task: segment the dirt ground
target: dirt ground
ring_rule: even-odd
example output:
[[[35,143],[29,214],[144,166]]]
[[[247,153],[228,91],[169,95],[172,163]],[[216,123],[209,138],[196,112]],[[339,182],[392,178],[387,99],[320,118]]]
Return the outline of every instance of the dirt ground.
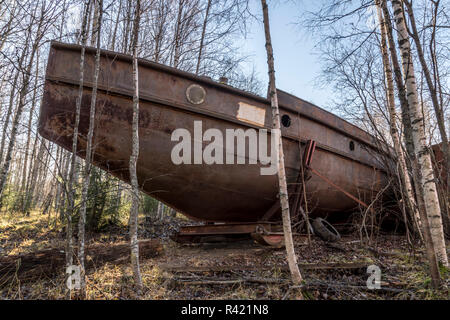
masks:
[[[140,239],[160,236],[164,252],[157,257],[141,261],[144,289],[143,299],[291,299],[296,297],[296,289],[290,288],[289,275],[284,249],[266,248],[250,240],[223,244],[180,245],[167,238],[174,228],[164,223],[151,227],[143,225],[140,231]],[[449,299],[449,290],[431,291],[423,249],[418,246],[408,246],[403,236],[395,235],[383,235],[370,244],[362,243],[357,236],[346,235],[338,244],[330,245],[314,237],[309,246],[304,239],[297,241],[296,251],[304,280],[301,290],[305,299]],[[64,236],[60,225],[56,225],[46,216],[33,213],[30,217],[2,216],[0,220],[0,255],[14,255],[28,253],[47,248],[63,248]],[[87,271],[87,299],[135,299],[132,272],[129,264],[105,263]],[[44,276],[30,282],[22,283],[16,279],[0,279],[0,299],[63,299],[67,296],[63,270],[52,277]],[[127,240],[127,228],[123,227],[100,234],[88,234],[88,243],[114,243]],[[370,264],[381,268],[381,289],[369,290],[366,284],[369,275],[366,269]],[[441,270],[447,285],[450,285],[448,270]]]

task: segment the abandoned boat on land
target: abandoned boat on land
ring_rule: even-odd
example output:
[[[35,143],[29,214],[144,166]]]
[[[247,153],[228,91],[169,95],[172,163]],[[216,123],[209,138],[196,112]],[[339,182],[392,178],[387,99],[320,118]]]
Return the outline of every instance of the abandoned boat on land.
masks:
[[[225,134],[226,129],[272,128],[272,115],[269,100],[199,76],[146,60],[140,59],[139,64],[140,108],[139,123],[140,152],[137,167],[137,173],[141,190],[189,217],[206,222],[253,223],[264,220],[279,221],[278,181],[276,175],[260,175],[261,164],[174,164],[171,158],[172,150],[177,143],[170,138],[175,129],[183,128],[194,134],[194,121],[202,121],[203,129],[216,128]],[[303,155],[309,139],[315,141],[315,152],[309,166],[316,172],[307,183],[306,192],[311,216],[334,215],[353,211],[363,203],[369,203],[387,184],[385,160],[387,153],[376,139],[356,126],[320,108],[280,90],[278,95],[282,124],[282,133],[288,185],[294,185],[298,180]],[[133,85],[131,56],[102,50],[96,107],[93,163],[129,184],[129,159],[131,151],[131,132]],[[50,50],[39,123],[39,134],[71,152],[76,103],[79,87],[81,46],[52,42]],[[95,48],[86,48],[84,84],[78,143],[78,155],[85,158],[86,140],[89,123],[90,102],[94,76]]]

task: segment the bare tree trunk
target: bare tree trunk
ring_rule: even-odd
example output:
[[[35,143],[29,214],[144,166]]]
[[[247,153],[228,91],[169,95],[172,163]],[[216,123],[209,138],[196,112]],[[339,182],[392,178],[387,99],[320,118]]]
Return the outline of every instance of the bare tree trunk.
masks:
[[[295,252],[292,234],[288,194],[284,163],[284,156],[280,126],[280,120],[277,94],[275,78],[274,58],[271,40],[268,9],[266,0],[261,0],[264,20],[264,26],[266,45],[268,67],[270,96],[272,111],[274,131],[278,132],[279,139],[278,143],[279,147],[278,166],[278,178],[280,195],[280,200],[282,212],[283,226],[288,263],[294,285],[297,285],[301,283],[302,277],[298,267],[297,258]]]
[[[62,168],[60,174],[62,175],[60,176],[61,182],[59,183],[60,189],[60,194],[59,201],[58,205],[59,209],[58,211],[61,222],[63,222],[66,210],[66,204],[68,201],[69,190],[68,187],[69,174],[71,159],[70,153],[62,149],[63,159]]]
[[[123,188],[121,180],[118,180],[117,183],[116,200],[115,198],[116,202],[115,207],[117,211],[118,211],[121,205],[122,192]]]
[[[161,218],[162,206],[163,205],[162,202],[158,201],[158,203],[156,213],[156,221],[160,221]]]
[[[61,147],[57,145],[54,168],[54,172],[55,192],[55,198],[53,206],[53,211],[57,212],[59,211],[59,207],[61,191],[61,185],[60,178],[61,166],[63,163],[63,154],[62,149]]]
[[[92,9],[93,5],[93,1],[96,1],[94,0],[86,0],[85,9],[85,13],[86,11],[88,15],[85,28],[86,40],[86,46],[87,44],[87,39],[88,39],[91,32],[91,28],[92,14],[93,10]],[[82,43],[83,35],[83,30],[81,30],[80,35],[79,41],[81,41]]]
[[[424,193],[424,201],[427,215],[429,219],[430,229],[437,258],[444,266],[448,266],[448,261],[444,236],[441,212],[436,187],[430,154],[430,150],[426,144],[426,137],[424,127],[424,121],[418,99],[417,89],[408,32],[407,32],[402,4],[399,0],[392,0],[392,4],[394,12],[394,19],[397,27],[398,39],[398,45],[401,53],[403,73],[407,94],[407,98],[410,109],[410,118],[413,129],[412,133],[414,148],[418,162],[421,175],[421,182]]]
[[[2,114],[3,102],[3,90],[5,87],[5,81],[6,75],[4,74],[1,79],[0,82],[0,114]],[[1,159],[0,161],[1,163]]]
[[[179,0],[178,3],[178,9],[177,18],[175,26],[174,39],[174,46],[173,63],[173,67],[176,68],[178,67],[180,56],[180,32],[182,22],[183,4],[183,0]]]
[[[15,96],[18,82],[21,70],[23,66],[23,62],[25,58],[27,53],[26,49],[21,51],[21,55],[18,61],[18,70],[17,70],[11,87],[8,107],[2,132],[2,138],[0,144],[0,164],[4,165],[3,164],[3,158],[5,145],[6,141],[8,124],[10,120],[13,111],[14,101]],[[27,36],[26,43],[28,43],[31,32],[31,27],[28,31]]]
[[[36,55],[36,66],[35,79],[33,91],[32,106],[30,107],[28,124],[27,133],[27,137],[25,151],[25,156],[23,166],[22,176],[22,180],[20,192],[22,211],[24,214],[26,209],[25,207],[26,201],[25,202],[26,197],[25,193],[27,182],[27,172],[28,164],[29,148],[30,144],[33,115],[36,105],[37,95],[37,89],[39,70],[39,50]]]
[[[140,0],[136,0],[136,4],[133,31],[133,80],[134,84],[133,107],[132,130],[132,151],[129,163],[130,177],[132,188],[132,203],[130,215],[130,238],[131,260],[135,283],[137,287],[137,295],[140,296],[143,288],[139,260],[138,231],[138,222],[139,198],[139,187],[136,169],[139,152],[139,85],[138,62],[137,54],[141,8],[140,7]]]
[[[376,1],[377,5],[377,11],[381,27],[381,43],[383,59],[383,63],[385,70],[388,94],[387,96],[392,138],[397,155],[400,168],[400,177],[404,186],[405,194],[404,199],[409,207],[411,205],[410,211],[415,219],[417,224],[418,231],[422,230],[428,260],[430,264],[430,271],[433,287],[438,288],[441,282],[441,278],[431,235],[422,196],[423,192],[419,183],[420,179],[416,175],[419,173],[416,165],[416,161],[413,162],[413,171],[416,183],[419,202],[419,208],[416,207],[410,178],[407,170],[406,163],[397,130],[396,122],[395,101],[391,66],[389,60],[389,55],[386,46],[386,37],[389,33],[392,37],[392,29],[388,29],[388,24],[390,25],[389,15],[383,18],[379,1]],[[384,8],[387,8],[384,2],[386,0],[381,0]],[[397,58],[396,56],[392,59],[395,60],[398,68]]]
[[[402,122],[404,130],[403,132],[407,154],[410,160],[412,169],[413,181],[415,188],[418,207],[419,212],[423,226],[422,233],[426,232],[424,217],[428,220],[425,210],[425,206],[423,192],[419,191],[423,189],[420,185],[420,174],[414,148],[412,134],[412,127],[411,120],[409,116],[410,110],[406,96],[406,92],[403,80],[402,72],[397,54],[396,48],[393,35],[393,28],[386,0],[380,0],[383,13],[386,33],[388,42],[388,46],[391,58],[391,62],[393,67],[394,77],[398,92],[398,96],[402,112],[401,111]],[[434,246],[433,248],[433,256],[434,254]]]
[[[59,185],[58,176],[59,166],[62,162],[61,160],[61,156],[62,152],[60,147],[56,144],[56,152],[54,160],[54,165],[52,174],[52,178],[50,182],[51,185],[51,189],[50,196],[52,200],[49,204],[48,213],[48,224],[46,225],[50,226],[51,216],[52,211],[56,212],[55,207],[56,209],[58,202],[59,204],[59,191],[58,193]]]
[[[381,8],[378,0],[376,0],[377,13],[379,19],[381,35],[381,49],[386,80],[387,94],[387,100],[390,124],[390,131],[399,166],[399,175],[403,190],[403,199],[406,203],[407,208],[414,222],[416,228],[419,235],[421,235],[421,226],[420,217],[414,197],[413,189],[400,139],[397,127],[397,117],[395,105],[395,99],[393,78],[386,41],[386,25],[382,15]],[[406,226],[408,225],[406,217],[404,217]]]
[[[124,53],[129,53],[129,38],[131,21],[132,7],[132,2],[130,1],[126,1],[127,5],[126,17],[125,21],[124,32],[123,40],[122,49]]]
[[[196,74],[198,75],[201,62],[202,54],[204,43],[204,39],[205,37],[208,20],[209,14],[210,9],[212,0],[208,0],[206,10],[203,24],[201,37],[199,51],[197,62],[196,70]]]
[[[91,98],[90,111],[89,126],[87,140],[87,146],[82,188],[80,214],[78,229],[78,258],[81,270],[80,292],[81,297],[85,297],[86,293],[85,264],[85,238],[86,216],[87,197],[90,179],[91,165],[91,161],[93,150],[92,144],[95,122],[96,105],[97,99],[98,80],[100,68],[100,58],[101,54],[100,50],[101,38],[101,24],[103,9],[103,0],[95,0],[96,7],[95,9],[96,13],[94,16],[99,20],[95,22],[95,30],[93,30],[93,36],[96,35],[97,39],[97,48],[95,64],[94,81]]]
[[[434,84],[428,65],[425,60],[425,56],[416,26],[416,22],[412,5],[412,2],[404,0],[408,13],[412,30],[412,32],[408,31],[411,35],[416,45],[419,61],[422,67],[422,71],[427,83],[436,117],[439,131],[441,136],[445,167],[447,168],[447,176],[441,181],[441,185],[437,184],[438,190],[438,194],[441,205],[441,213],[444,224],[444,232],[448,232],[450,227],[449,212],[449,202],[448,195],[450,183],[450,150],[444,116],[442,93],[438,96],[438,87],[440,93],[442,91],[439,72],[435,51],[436,49],[435,45],[436,38],[435,34],[436,30],[436,22],[440,1],[433,1],[434,6],[432,20],[432,30],[430,44],[430,51],[432,68],[434,72]],[[441,180],[440,177],[435,177]]]
[[[156,15],[152,15],[153,23],[151,24],[156,24],[154,28],[156,29],[153,38],[154,47],[153,54],[153,60],[158,63],[163,53],[163,45],[164,35],[166,31],[166,28],[169,23],[168,19],[172,3],[164,1],[160,1],[157,5],[156,9],[157,13]]]
[[[46,142],[44,139],[40,139],[40,144],[38,152],[34,162],[33,169],[31,175],[31,180],[30,187],[27,193],[25,201],[25,211],[28,212],[32,206],[33,202],[33,198],[35,193],[38,177],[39,172],[42,168],[43,164],[41,159],[43,158],[45,150],[46,150]]]
[[[18,5],[14,0],[11,4],[10,2],[10,8],[8,9],[9,13],[9,18],[7,22],[5,23],[6,29],[1,31],[0,36],[0,51],[1,51],[13,29],[14,24],[13,23],[14,19],[20,14],[23,7],[21,3]],[[7,10],[5,9],[2,14],[6,13]],[[11,7],[12,4],[12,9]]]
[[[421,177],[416,156],[414,150],[412,135],[412,127],[411,120],[409,116],[410,110],[406,97],[406,91],[403,82],[402,72],[399,64],[393,36],[393,27],[390,19],[390,15],[387,7],[386,0],[381,0],[381,4],[383,11],[384,18],[388,40],[389,48],[394,69],[395,80],[399,94],[399,99],[402,111],[402,122],[405,129],[404,132],[406,143],[406,148],[411,161],[414,185],[415,185],[418,206],[423,228],[422,228],[426,249],[427,256],[430,264],[430,271],[432,278],[432,283],[435,288],[439,287],[440,283],[440,276],[437,259],[431,234],[428,217],[426,213],[426,210],[421,182]]]
[[[64,28],[66,21],[66,17],[67,11],[66,4],[66,0],[63,0],[62,8],[62,12],[61,23],[59,29],[59,39],[61,42],[63,35]]]
[[[41,186],[41,191],[43,192],[35,193],[31,194],[31,207],[33,208],[37,206],[42,204],[45,199],[47,177],[49,170],[49,165],[52,152],[55,145],[49,141],[45,141],[43,145],[44,158],[37,158],[42,159],[39,167],[38,174],[36,181],[36,185]]]
[[[90,0],[92,1],[92,5],[94,9],[94,14],[92,20],[92,30],[91,41],[90,45],[93,46],[94,46],[98,37],[99,27],[98,28],[99,21],[98,17],[100,13],[99,14],[98,1],[100,0]]]
[[[114,51],[115,49],[115,45],[116,41],[117,33],[120,17],[121,12],[122,8],[122,1],[124,0],[119,0],[119,7],[117,13],[116,20],[114,26],[113,34],[112,35],[112,39],[109,46],[110,50]]]
[[[23,81],[21,89],[19,93],[19,99],[17,111],[13,121],[11,133],[8,147],[4,163],[0,173],[0,207],[1,209],[2,197],[3,193],[9,171],[12,159],[12,152],[15,145],[17,133],[18,133],[18,126],[24,107],[26,103],[25,99],[28,92],[28,89],[35,55],[42,37],[41,30],[43,22],[44,16],[44,8],[42,8],[41,14],[38,23],[38,27],[36,32],[36,36],[32,45],[31,52],[28,64],[24,74]]]
[[[25,207],[28,205],[30,193],[34,180],[32,177],[34,176],[34,170],[36,170],[36,166],[39,165],[40,162],[36,160],[37,158],[37,148],[40,142],[39,138],[39,134],[36,132],[34,136],[33,147],[31,155],[30,164],[28,171],[28,176],[26,188],[25,206]]]
[[[81,105],[83,93],[84,77],[85,51],[87,40],[87,30],[88,18],[90,15],[90,9],[89,0],[87,0],[81,28],[81,36],[82,48],[80,58],[80,82],[78,96],[76,101],[75,116],[75,121],[73,131],[72,150],[69,175],[68,180],[67,193],[68,203],[66,213],[65,213],[67,222],[66,235],[66,262],[67,266],[73,265],[73,257],[72,220],[75,208],[75,193],[74,184],[77,179],[77,163],[76,159],[78,139],[79,126],[81,109]]]
[[[447,168],[450,170],[450,151],[448,143],[448,139],[445,124],[444,113],[442,107],[439,102],[436,89],[434,85],[432,80],[430,71],[426,62],[424,53],[417,29],[413,10],[412,3],[407,1],[408,0],[403,0],[406,6],[412,30],[411,34],[417,49],[418,56],[426,81],[427,85],[429,89],[432,102],[436,117],[439,130],[441,136],[444,156],[446,163]]]
[[[5,146],[7,135],[8,124],[10,121],[11,116],[13,112],[14,100],[15,93],[16,91],[17,83],[20,71],[17,71],[10,92],[10,99],[7,111],[5,117],[2,133],[2,138],[0,144],[0,167],[4,166],[3,165],[3,157],[5,150]]]

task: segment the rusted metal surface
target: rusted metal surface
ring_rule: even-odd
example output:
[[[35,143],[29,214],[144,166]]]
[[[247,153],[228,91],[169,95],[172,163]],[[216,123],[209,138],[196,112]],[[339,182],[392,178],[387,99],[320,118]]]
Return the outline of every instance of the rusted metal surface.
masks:
[[[140,108],[139,128],[140,148],[137,171],[141,190],[192,218],[206,221],[239,222],[259,221],[277,202],[277,177],[260,175],[261,165],[244,164],[240,165],[175,165],[171,160],[171,150],[178,142],[171,141],[171,134],[175,129],[184,128],[193,134],[195,121],[202,121],[204,131],[213,127],[225,133],[225,129],[272,128],[270,104],[268,100],[198,76],[145,60],[139,60]],[[285,162],[288,184],[296,183],[300,167],[299,146],[303,150],[308,139],[317,141],[312,167],[350,194],[367,203],[387,183],[381,158],[384,151],[378,149],[375,139],[357,127],[317,107],[280,90],[278,94],[281,116],[290,116],[290,126],[282,128]],[[128,165],[131,148],[132,99],[133,89],[131,56],[102,51],[93,143],[94,147],[94,164],[129,183]],[[71,150],[76,101],[79,81],[80,46],[63,44],[54,42],[51,47],[48,63],[39,124],[39,134],[67,149]],[[357,207],[357,203],[314,175],[308,182],[307,195],[313,209],[312,216],[351,211]],[[84,92],[82,101],[78,145],[78,155],[84,158],[89,120],[89,112],[94,69],[95,49],[87,48],[86,53]],[[193,89],[193,96],[187,97],[187,89],[193,85],[200,86],[205,91]],[[350,144],[354,144],[354,150],[349,149]],[[279,211],[272,219],[278,219]]]
[[[321,174],[316,170],[311,168],[311,172],[328,184],[341,192],[348,197],[361,205],[366,208],[370,207],[365,203],[356,197],[351,194],[332,182],[331,180]]]
[[[279,238],[279,236],[275,236],[271,237],[271,233],[280,231],[280,225],[278,224],[267,222],[261,222],[259,223],[238,223],[216,224],[211,224],[191,226],[182,226],[178,232],[172,236],[172,240],[181,243],[215,242],[218,241],[222,242],[227,239],[235,240],[238,239],[249,239],[256,234],[261,235],[259,238],[253,238],[263,245],[273,245],[277,246],[276,242],[269,240],[273,238]],[[268,241],[264,240],[268,237]]]
[[[273,223],[266,222],[264,223],[236,223],[216,224],[208,225],[188,226],[184,226],[180,227],[179,234],[188,235],[194,234],[197,235],[207,235],[230,234],[249,234],[255,232],[259,230],[265,230],[269,232],[279,229],[278,225]]]
[[[191,243],[224,241],[228,239],[234,240],[239,239],[248,239],[252,238],[262,245],[274,247],[280,247],[284,245],[284,236],[282,231],[282,227],[280,224],[267,222],[261,222],[257,223],[238,223],[216,224],[211,224],[192,226],[182,226],[178,232],[172,236],[172,240],[181,243]]]
[[[281,232],[281,234],[268,234],[252,233],[251,235],[253,239],[262,245],[267,246],[279,248],[284,246],[284,236]]]
[[[303,159],[303,166],[307,168],[309,168],[311,165],[313,156],[316,146],[316,142],[312,140],[309,140],[306,145],[305,152]]]
[[[312,161],[316,146],[316,142],[312,140],[308,140],[305,146],[303,155],[302,162],[303,167],[299,171],[293,196],[290,197],[290,201],[292,201],[293,205],[290,205],[291,211],[291,217],[297,217],[300,213],[302,202],[304,199],[304,195],[303,188],[305,188],[308,182],[311,178],[311,167]]]

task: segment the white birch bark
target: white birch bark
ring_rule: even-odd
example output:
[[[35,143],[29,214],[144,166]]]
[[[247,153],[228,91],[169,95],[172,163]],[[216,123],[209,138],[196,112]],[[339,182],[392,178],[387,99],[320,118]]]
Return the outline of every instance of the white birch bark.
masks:
[[[406,27],[402,3],[398,0],[391,0],[394,13],[394,18],[397,29],[398,39],[398,45],[401,53],[403,74],[407,93],[407,98],[410,109],[410,116],[411,120],[414,149],[418,162],[421,175],[421,182],[422,186],[426,212],[429,220],[431,234],[437,258],[443,265],[448,266],[448,260],[446,250],[443,228],[441,213],[429,149],[427,143],[424,125],[424,120],[419,102],[413,62],[412,59],[409,37]]]
[[[435,85],[433,83],[431,74],[427,63],[425,57],[424,51],[421,43],[419,37],[419,33],[417,29],[415,18],[412,5],[412,2],[404,1],[405,4],[408,10],[407,10],[410,21],[412,31],[411,34],[413,39],[416,46],[418,56],[427,85],[429,89],[432,103],[435,113],[439,130],[441,136],[443,153],[446,160],[446,165],[450,170],[450,151],[448,143],[448,138],[445,125],[445,116],[442,107],[439,102]]]
[[[282,214],[284,237],[288,263],[292,278],[293,283],[297,285],[301,283],[302,277],[298,267],[297,258],[295,252],[292,234],[290,213],[289,204],[287,185],[285,173],[284,156],[281,133],[279,136],[278,146],[279,144],[278,171],[279,195],[280,199]],[[269,21],[268,8],[267,4],[265,0],[261,0],[264,20],[264,27],[266,43],[267,58],[269,78],[269,87],[273,121],[273,128],[280,133],[280,119],[276,87],[275,72],[273,50],[271,42],[271,38]]]
[[[405,156],[401,144],[399,134],[397,127],[397,117],[395,103],[394,85],[392,71],[386,41],[386,25],[381,10],[379,1],[375,1],[376,3],[377,13],[380,25],[381,39],[381,49],[386,81],[387,95],[387,102],[390,124],[390,131],[399,167],[399,174],[402,184],[404,197],[403,197],[408,209],[412,216],[417,231],[421,236],[421,224],[420,217],[415,200],[412,186],[406,163]],[[405,223],[407,226],[407,221],[405,216]]]
[[[137,54],[139,33],[140,17],[140,0],[137,0],[136,3],[134,24],[133,27],[133,83],[134,87],[133,102],[132,135],[132,150],[129,162],[130,177],[132,188],[132,204],[130,214],[130,238],[131,260],[135,284],[137,288],[137,295],[140,296],[143,288],[139,260],[138,231],[139,190],[137,174],[137,160],[139,156],[139,85],[138,62]]]
[[[42,9],[39,20],[37,21],[38,25],[35,38],[31,46],[31,51],[27,65],[26,69],[24,71],[23,81],[22,84],[20,92],[19,90],[18,104],[15,116],[13,120],[8,148],[5,157],[0,173],[0,209],[2,205],[3,193],[7,179],[11,164],[13,150],[15,145],[18,132],[18,127],[20,119],[26,103],[26,97],[28,90],[34,58],[43,35],[41,31],[43,25],[44,13]]]
[[[103,0],[95,0],[96,7],[95,9],[96,13],[95,16],[98,21],[94,24],[96,29],[93,31],[93,35],[97,35],[97,46],[94,76],[94,81],[91,98],[90,111],[89,126],[87,140],[87,145],[85,165],[83,177],[81,200],[80,215],[78,227],[78,259],[81,270],[80,293],[82,297],[85,297],[86,291],[85,266],[85,237],[86,215],[87,197],[90,180],[92,153],[92,144],[95,122],[96,104],[97,98],[98,80],[100,68],[100,62],[101,54],[100,50],[101,40],[101,22],[103,10]]]
[[[20,69],[22,69],[24,60],[26,57],[27,51],[26,49],[21,51],[21,55],[18,61],[18,69],[14,77],[10,92],[9,103],[4,122],[5,123],[2,129],[2,138],[0,144],[0,163],[3,167],[3,159],[4,151],[7,135],[8,124],[13,113],[13,107],[15,104],[15,96],[19,78],[20,74]],[[30,28],[27,33],[26,42],[27,44],[31,35],[31,29]]]
[[[68,202],[67,209],[65,213],[67,223],[66,234],[66,262],[67,266],[73,265],[73,259],[72,218],[74,213],[75,201],[75,196],[76,190],[74,189],[74,185],[77,180],[78,173],[77,158],[76,160],[79,127],[82,99],[83,95],[84,77],[85,51],[87,40],[87,30],[88,18],[90,14],[90,1],[88,0],[85,7],[81,30],[81,44],[82,46],[80,58],[80,69],[79,86],[75,109],[75,121],[73,130],[72,147],[72,152],[70,162],[70,168],[68,180],[67,193]]]
[[[23,165],[22,176],[22,180],[20,192],[22,211],[24,213],[29,209],[25,206],[26,202],[25,190],[27,183],[27,179],[28,163],[29,151],[31,136],[32,125],[33,115],[37,102],[37,90],[39,71],[39,50],[36,54],[36,63],[35,78],[33,92],[32,105],[30,108],[29,113],[27,133],[27,137],[25,151],[25,156]]]
[[[90,0],[92,1],[92,5],[94,8],[94,12],[92,20],[92,33],[90,46],[94,46],[98,37],[99,28],[98,24],[100,23],[99,18],[98,19],[100,13],[98,4],[99,0]]]

